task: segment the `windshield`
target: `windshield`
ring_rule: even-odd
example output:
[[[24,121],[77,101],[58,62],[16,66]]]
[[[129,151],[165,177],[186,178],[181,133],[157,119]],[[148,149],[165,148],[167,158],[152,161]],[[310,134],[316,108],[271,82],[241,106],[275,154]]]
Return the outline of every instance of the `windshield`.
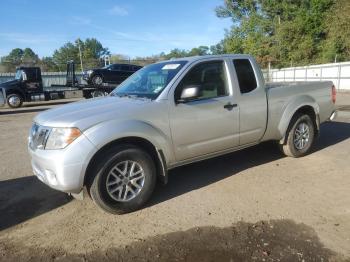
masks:
[[[152,99],[156,99],[168,84],[188,61],[167,61],[169,62],[164,62],[150,65],[143,68],[132,75],[111,93],[112,96],[131,96],[144,97]]]
[[[24,71],[20,70],[17,70],[16,72],[15,79],[18,80],[22,79],[22,72]]]

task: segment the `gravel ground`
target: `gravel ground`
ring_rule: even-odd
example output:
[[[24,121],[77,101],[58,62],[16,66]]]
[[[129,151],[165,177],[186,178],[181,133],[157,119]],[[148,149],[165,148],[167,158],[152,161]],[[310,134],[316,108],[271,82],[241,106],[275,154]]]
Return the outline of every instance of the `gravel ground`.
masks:
[[[284,158],[272,143],[266,143],[238,152],[176,169],[170,172],[169,182],[167,186],[158,185],[155,193],[148,206],[137,212],[120,216],[114,216],[102,212],[87,198],[82,201],[73,200],[62,193],[52,190],[33,177],[26,147],[26,138],[32,119],[38,112],[58,105],[50,103],[31,105],[20,110],[0,109],[0,261],[103,261],[107,260],[128,261],[337,261],[350,260],[350,155],[350,93],[338,94],[338,105],[342,110],[335,122],[322,125],[321,136],[317,141],[311,154],[301,159]]]

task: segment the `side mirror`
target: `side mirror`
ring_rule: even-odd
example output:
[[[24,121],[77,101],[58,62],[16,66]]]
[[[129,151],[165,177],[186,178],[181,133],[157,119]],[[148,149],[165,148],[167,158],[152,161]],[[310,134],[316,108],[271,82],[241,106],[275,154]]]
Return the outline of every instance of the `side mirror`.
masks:
[[[202,92],[200,86],[196,86],[192,85],[193,86],[188,86],[184,87],[181,93],[181,95],[179,99],[178,98],[177,103],[184,103],[189,101],[194,100],[198,98],[202,95]]]
[[[22,79],[23,81],[27,81],[27,76],[25,72],[22,72]]]

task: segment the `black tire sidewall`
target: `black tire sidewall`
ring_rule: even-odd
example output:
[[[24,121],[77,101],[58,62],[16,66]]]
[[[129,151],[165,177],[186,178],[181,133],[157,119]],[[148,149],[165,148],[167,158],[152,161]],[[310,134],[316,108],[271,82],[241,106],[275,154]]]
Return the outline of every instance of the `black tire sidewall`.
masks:
[[[101,78],[103,83],[103,79],[102,76],[98,75],[94,75],[91,79],[92,85],[97,86],[95,87],[99,87],[103,85],[101,84],[97,84],[96,85],[95,78]]]
[[[99,165],[96,176],[91,187],[91,191],[90,193],[94,201],[103,209],[108,212],[120,214],[133,211],[139,209],[150,197],[154,189],[156,181],[156,173],[154,164],[151,157],[144,151],[135,147],[123,147],[121,148],[117,148],[106,154],[107,160]],[[127,202],[119,202],[110,197],[107,191],[106,184],[107,177],[110,171],[116,164],[126,160],[132,160],[138,162],[144,170],[145,176],[145,180],[144,185],[140,193],[133,199]]]
[[[11,94],[9,95],[8,95],[6,99],[7,103],[10,108],[19,108],[21,107],[23,103],[23,99],[21,95],[17,94]],[[9,99],[12,97],[15,96],[19,98],[20,100],[20,104],[17,106],[13,106],[9,103]]]
[[[292,154],[296,157],[300,157],[305,155],[309,152],[312,145],[314,141],[315,131],[314,123],[313,122],[309,115],[298,115],[293,122],[294,123],[291,128],[289,134],[287,144],[288,142],[289,149]],[[300,123],[304,123],[308,125],[309,129],[309,139],[308,143],[304,148],[300,150],[295,147],[294,142],[294,137],[295,131],[299,124],[302,124]]]
[[[93,98],[102,97],[104,96],[104,93],[101,91],[94,91],[93,94],[92,98],[93,96]]]

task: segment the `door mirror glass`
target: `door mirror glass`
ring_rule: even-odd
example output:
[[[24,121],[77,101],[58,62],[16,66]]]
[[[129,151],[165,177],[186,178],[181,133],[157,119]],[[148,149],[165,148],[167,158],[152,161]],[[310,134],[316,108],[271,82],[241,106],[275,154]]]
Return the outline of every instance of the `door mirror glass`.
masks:
[[[191,85],[193,86],[188,86],[184,87],[181,93],[180,99],[176,102],[181,103],[182,103],[197,99],[202,95],[201,89],[200,86]]]
[[[23,81],[27,81],[27,75],[23,70],[22,72],[22,79]]]

